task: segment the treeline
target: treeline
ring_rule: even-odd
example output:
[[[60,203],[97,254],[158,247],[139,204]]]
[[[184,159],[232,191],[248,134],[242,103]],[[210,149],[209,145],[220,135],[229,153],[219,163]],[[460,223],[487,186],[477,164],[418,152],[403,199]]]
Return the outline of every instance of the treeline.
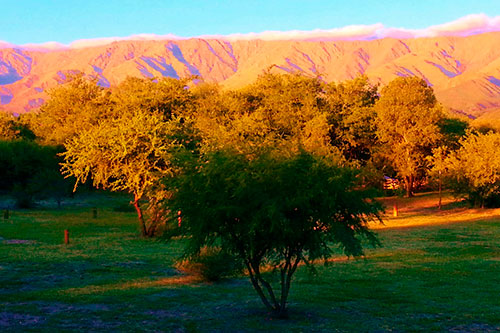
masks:
[[[0,122],[1,190],[24,193],[25,201],[33,201],[36,196],[61,193],[68,189],[59,172],[73,181],[74,189],[80,184],[90,182],[97,188],[130,193],[143,236],[154,236],[161,232],[186,235],[186,255],[195,258],[205,251],[225,258],[220,266],[227,266],[227,258],[236,258],[239,265],[247,269],[253,286],[266,306],[278,316],[284,317],[291,279],[299,263],[332,256],[332,244],[336,244],[348,255],[362,255],[364,241],[377,245],[377,238],[368,228],[368,222],[379,219],[382,208],[374,198],[373,188],[382,188],[385,175],[400,179],[408,197],[430,181],[448,186],[478,206],[499,204],[500,194],[500,134],[493,131],[472,129],[466,121],[451,117],[437,101],[432,89],[425,81],[415,77],[399,77],[380,89],[363,77],[339,83],[325,83],[321,79],[294,74],[274,74],[267,72],[246,87],[236,90],[223,89],[217,85],[188,79],[150,79],[129,78],[109,89],[99,87],[96,82],[79,75],[49,93],[50,98],[38,111],[15,118],[3,114]],[[279,296],[261,273],[263,265],[271,265],[279,273],[281,290]]]
[[[19,208],[31,208],[36,200],[47,199],[53,199],[60,205],[63,198],[71,194],[71,182],[63,177],[60,172],[60,163],[64,160],[58,155],[64,151],[62,146],[49,145],[41,144],[22,118],[17,118],[4,112],[0,111],[0,194],[7,194],[15,200],[15,205]]]
[[[380,187],[385,175],[402,180],[408,197],[435,176],[460,193],[465,193],[474,204],[482,205],[494,202],[497,189],[484,184],[478,189],[474,177],[485,177],[473,171],[468,180],[458,176],[464,170],[458,170],[460,147],[467,147],[467,142],[481,140],[483,133],[469,129],[468,122],[450,116],[437,101],[431,88],[423,80],[413,77],[395,79],[382,89],[369,83],[366,77],[338,83],[324,83],[320,79],[291,74],[282,75],[266,73],[255,82],[239,90],[221,89],[218,85],[205,83],[194,84],[191,79],[177,80],[164,78],[155,80],[128,78],[116,87],[106,89],[81,76],[72,77],[68,83],[49,92],[51,98],[37,112],[14,118],[2,113],[0,120],[0,137],[4,140],[32,141],[30,148],[16,148],[18,154],[37,145],[64,147],[65,155],[64,173],[77,177],[78,182],[85,181],[91,173],[95,186],[132,192],[137,210],[146,189],[154,184],[164,173],[172,173],[172,150],[181,146],[199,154],[229,147],[241,153],[250,154],[272,148],[293,153],[301,149],[359,169],[364,185]],[[75,154],[86,155],[85,167],[78,173],[73,161]],[[102,162],[105,150],[114,153],[107,157],[110,162],[102,174],[98,172],[97,164]],[[1,191],[30,187],[13,183],[3,185]],[[37,190],[25,190],[25,205],[36,195]],[[3,169],[12,173],[16,168],[4,160]],[[438,149],[441,162],[437,162],[432,150]],[[43,169],[43,163],[33,162],[39,166],[32,170]],[[12,174],[9,179],[23,179]],[[130,183],[139,173],[141,178]],[[120,170],[120,178],[114,170]]]
[[[97,86],[96,82],[80,76],[71,78],[70,82],[51,91],[49,101],[42,106],[38,112],[15,118],[1,112],[0,125],[0,138],[4,140],[33,141],[32,145],[70,146],[70,141],[78,142],[85,135],[93,135],[92,140],[99,140],[124,147],[129,147],[137,142],[113,142],[118,139],[110,132],[125,133],[132,128],[146,136],[150,133],[147,122],[156,121],[171,129],[158,129],[172,132],[165,147],[180,145],[202,152],[228,147],[243,153],[273,147],[292,152],[300,148],[362,169],[363,181],[367,184],[380,186],[384,175],[399,179],[404,182],[407,196],[411,196],[418,187],[436,175],[459,193],[465,193],[474,204],[482,205],[494,202],[497,190],[495,186],[483,184],[478,188],[476,177],[482,177],[486,183],[493,181],[494,173],[488,176],[473,171],[467,180],[457,176],[465,170],[458,170],[456,160],[464,157],[457,155],[467,139],[477,145],[489,129],[470,130],[467,122],[450,116],[437,102],[432,90],[424,81],[414,77],[395,79],[382,89],[369,83],[366,77],[338,83],[325,83],[318,79],[291,74],[281,75],[266,73],[254,83],[235,91],[224,90],[215,84],[202,83],[196,85],[189,79],[180,80],[164,79],[152,80],[129,78],[116,87],[108,89]],[[138,201],[143,195],[143,189],[132,189],[121,183],[120,189],[130,190]],[[106,180],[94,179],[96,185],[107,187]],[[433,149],[439,148],[440,163],[434,158]],[[13,171],[14,167],[4,161],[2,169]],[[0,190],[13,190],[14,184],[4,184]],[[133,165],[130,175],[145,168]],[[140,139],[135,137],[125,139],[122,133],[121,139],[135,141]],[[82,175],[80,180],[86,180],[87,175]],[[161,164],[168,166],[168,159]],[[480,165],[476,159],[472,164]],[[27,186],[15,185],[20,189]]]

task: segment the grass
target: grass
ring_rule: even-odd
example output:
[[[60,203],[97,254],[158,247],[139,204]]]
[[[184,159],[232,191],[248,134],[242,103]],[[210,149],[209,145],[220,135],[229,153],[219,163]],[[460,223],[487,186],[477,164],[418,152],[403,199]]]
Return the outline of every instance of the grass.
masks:
[[[500,210],[470,210],[446,196],[442,212],[436,209],[436,194],[426,194],[411,200],[396,198],[385,199],[388,208],[392,208],[392,200],[398,200],[399,217],[385,216],[385,225],[374,225],[383,244],[382,248],[368,250],[364,259],[338,260],[325,265],[317,265],[315,274],[300,266],[292,285],[289,320],[275,320],[264,309],[245,276],[213,284],[203,282],[197,277],[184,274],[175,269],[174,261],[182,252],[181,241],[162,242],[138,237],[138,226],[133,212],[122,212],[127,198],[117,195],[95,194],[65,204],[62,208],[13,211],[9,220],[0,221],[0,331],[228,331],[339,331],[363,332],[398,331],[420,331],[483,332],[500,330]],[[70,245],[63,245],[63,229],[70,230]],[[92,207],[98,207],[98,219],[92,217]]]

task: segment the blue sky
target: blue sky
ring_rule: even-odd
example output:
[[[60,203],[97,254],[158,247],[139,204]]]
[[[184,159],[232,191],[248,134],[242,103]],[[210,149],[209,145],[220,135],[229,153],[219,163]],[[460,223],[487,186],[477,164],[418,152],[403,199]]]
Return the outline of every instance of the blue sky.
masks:
[[[224,35],[238,33],[260,32],[268,30],[286,31],[340,28],[349,25],[371,25],[380,23],[387,27],[419,29],[452,21],[470,14],[484,13],[489,17],[500,16],[500,0],[374,0],[257,0],[251,1],[235,0],[231,1],[147,0],[89,0],[85,1],[67,0],[0,0],[0,5],[2,18],[0,22],[0,40],[15,44],[40,43],[51,41],[67,44],[75,40],[105,37],[124,37],[136,34],[154,34],[161,35],[172,34],[182,37],[191,37],[203,35]]]

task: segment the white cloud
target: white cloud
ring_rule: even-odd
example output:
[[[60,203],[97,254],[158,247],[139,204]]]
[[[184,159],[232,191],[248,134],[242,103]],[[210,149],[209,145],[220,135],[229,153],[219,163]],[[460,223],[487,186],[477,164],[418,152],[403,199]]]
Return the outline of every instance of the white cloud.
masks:
[[[53,42],[47,42],[39,44],[25,44],[20,46],[21,48],[26,49],[40,51],[47,51],[63,49],[68,48],[66,45],[56,42],[51,41]]]
[[[500,31],[500,16],[491,18],[483,14],[472,14],[448,23],[429,27],[430,28],[425,29],[429,36],[441,36],[445,35],[464,36],[485,32]]]
[[[2,41],[0,39],[0,49],[4,48],[8,48],[15,47],[15,45],[8,42]]]
[[[309,31],[291,30],[293,31],[266,31],[259,33],[235,34],[225,35],[210,35],[200,36],[201,38],[212,39],[242,40],[253,40],[257,39],[264,40],[333,40],[354,40],[371,38],[376,36],[377,32],[383,28],[383,24],[376,24],[372,25],[354,25],[326,30],[317,29]]]
[[[110,44],[116,41],[133,40],[172,40],[185,39],[172,34],[163,35],[149,34],[137,34],[132,36],[124,37],[111,37],[91,39],[84,39],[78,40],[71,42],[68,46],[75,49],[80,48],[100,46]]]
[[[289,40],[322,41],[345,40],[367,40],[391,37],[400,39],[426,37],[449,36],[466,36],[485,32],[500,31],[500,16],[490,17],[484,14],[472,14],[450,22],[421,29],[411,29],[387,27],[380,23],[372,25],[354,25],[326,30],[320,29],[305,31],[296,30],[288,31],[267,31],[256,33],[238,33],[227,35],[202,35],[194,38],[213,39],[223,39],[232,41],[239,40]],[[174,40],[189,39],[171,34],[164,35],[148,34],[138,34],[126,37],[112,37],[76,40],[67,45],[54,42],[49,42],[41,44],[28,44],[17,46],[24,49],[49,50],[69,48],[73,49],[106,45],[116,41],[133,40]],[[16,47],[11,43],[0,41],[0,48]]]
[[[410,38],[428,37],[449,36],[465,36],[487,32],[500,31],[500,16],[490,17],[484,14],[472,14],[444,24],[431,26],[424,29],[411,29],[387,27],[380,23],[372,25],[355,25],[326,30],[298,31],[267,31],[259,33],[239,34],[233,34],[225,36],[201,36],[204,38],[223,38],[231,40],[249,40],[253,39],[270,40],[311,40],[320,41],[343,40],[365,40],[385,38],[389,37],[401,39]]]

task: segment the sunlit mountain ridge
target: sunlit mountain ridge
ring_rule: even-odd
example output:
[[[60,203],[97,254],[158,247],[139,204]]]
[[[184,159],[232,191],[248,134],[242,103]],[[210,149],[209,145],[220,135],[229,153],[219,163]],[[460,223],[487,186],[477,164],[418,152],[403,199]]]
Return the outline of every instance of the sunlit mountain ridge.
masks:
[[[439,100],[453,111],[473,117],[494,117],[500,109],[500,32],[492,32],[465,37],[444,37],[401,39],[388,38],[366,41],[281,41],[209,39],[117,41],[103,46],[48,50],[35,50],[7,47],[0,50],[0,107],[5,110],[20,113],[27,112],[40,106],[47,98],[47,90],[64,82],[68,74],[81,72],[98,78],[100,85],[107,87],[115,85],[128,76],[151,78],[164,76],[177,78],[196,75],[209,82],[218,82],[229,88],[238,88],[254,81],[258,75],[272,66],[272,72],[302,72],[308,75],[319,75],[326,81],[342,81],[366,74],[373,83],[385,84],[397,76],[417,75],[432,85]]]

